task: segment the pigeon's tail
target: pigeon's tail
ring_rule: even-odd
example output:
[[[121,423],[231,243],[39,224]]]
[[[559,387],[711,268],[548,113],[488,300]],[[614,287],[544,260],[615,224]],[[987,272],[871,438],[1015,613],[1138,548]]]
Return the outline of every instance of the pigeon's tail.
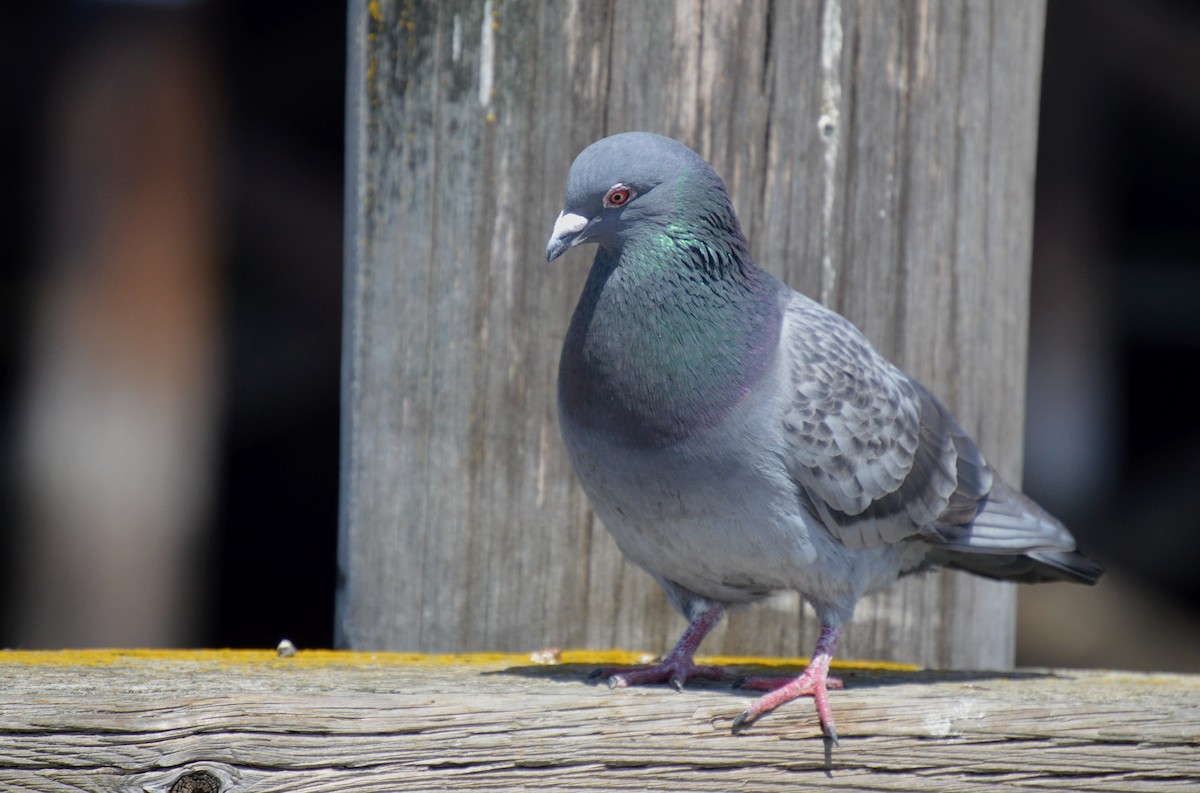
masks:
[[[1102,566],[1075,550],[1074,538],[1062,524],[1038,505],[996,477],[988,497],[978,514],[968,523],[955,526],[938,525],[936,529],[939,541],[933,555],[940,564],[996,579],[1033,583],[1056,581],[1095,584],[1104,571]]]
[[[1062,581],[1092,585],[1096,583],[1104,572],[1104,568],[1079,552],[1073,551],[1033,551],[1025,554],[1009,555],[946,552],[944,564],[949,567],[994,579],[1030,583]]]

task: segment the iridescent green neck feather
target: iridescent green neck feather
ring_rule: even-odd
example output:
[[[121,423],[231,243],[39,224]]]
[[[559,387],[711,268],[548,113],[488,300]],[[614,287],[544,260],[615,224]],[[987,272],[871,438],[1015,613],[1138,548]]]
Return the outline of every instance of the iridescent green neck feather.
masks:
[[[625,236],[621,245],[600,248],[568,331],[559,372],[560,404],[565,416],[576,424],[601,430],[633,446],[658,446],[675,442],[723,419],[761,376],[777,344],[780,327],[780,283],[753,264],[723,189],[709,203],[689,203],[681,188],[673,218],[665,224],[645,223],[639,232]],[[695,190],[692,195],[713,195],[713,191]]]

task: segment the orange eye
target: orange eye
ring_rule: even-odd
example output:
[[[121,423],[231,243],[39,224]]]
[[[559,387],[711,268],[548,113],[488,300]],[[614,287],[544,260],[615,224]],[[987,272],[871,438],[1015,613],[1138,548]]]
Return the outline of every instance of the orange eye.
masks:
[[[627,203],[635,194],[632,189],[622,184],[618,184],[609,189],[603,201],[605,208],[612,208],[619,207]]]

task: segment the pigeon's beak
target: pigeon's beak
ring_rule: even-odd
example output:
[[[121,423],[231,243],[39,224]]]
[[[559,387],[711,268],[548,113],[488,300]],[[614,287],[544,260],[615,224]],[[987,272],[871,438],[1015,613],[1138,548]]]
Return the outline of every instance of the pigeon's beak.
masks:
[[[568,249],[586,240],[583,234],[589,223],[588,219],[580,215],[568,212],[564,210],[559,215],[555,222],[547,247],[546,253],[548,262],[552,262]]]

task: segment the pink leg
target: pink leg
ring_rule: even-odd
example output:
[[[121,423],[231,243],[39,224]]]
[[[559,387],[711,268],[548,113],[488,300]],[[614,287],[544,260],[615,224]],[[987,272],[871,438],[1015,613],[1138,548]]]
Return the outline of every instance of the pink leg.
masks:
[[[748,726],[760,717],[781,705],[802,696],[813,696],[823,732],[837,745],[838,739],[831,712],[827,690],[843,688],[840,679],[828,677],[828,669],[842,631],[841,627],[823,626],[812,658],[808,666],[800,676],[781,685],[778,679],[766,678],[751,678],[743,682],[741,687],[768,690],[767,694],[761,697],[735,719],[732,729],[735,733]]]
[[[690,678],[700,678],[720,680],[731,676],[720,666],[696,666],[693,662],[694,655],[703,638],[718,624],[724,614],[724,607],[717,605],[703,612],[692,619],[684,633],[671,651],[659,664],[645,667],[600,669],[592,673],[591,678],[607,677],[610,688],[620,688],[634,685],[667,682],[678,691]]]

